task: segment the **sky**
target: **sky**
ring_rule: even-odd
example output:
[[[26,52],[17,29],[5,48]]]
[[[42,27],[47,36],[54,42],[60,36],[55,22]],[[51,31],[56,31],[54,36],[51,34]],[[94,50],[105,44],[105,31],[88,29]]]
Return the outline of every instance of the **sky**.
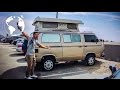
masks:
[[[79,25],[79,28],[80,32],[89,31],[95,33],[98,38],[101,39],[112,41],[120,42],[120,12],[58,12],[58,18],[63,19],[67,19],[80,20],[84,23],[83,25]],[[29,34],[34,31],[34,27],[35,28],[32,24],[34,20],[37,16],[42,17],[52,18],[56,18],[56,12],[0,12],[0,34],[5,36],[9,31],[8,32],[8,28],[5,22],[8,17],[13,16],[21,16],[21,14],[24,18],[23,19],[25,23],[25,29],[26,30],[23,30]],[[12,34],[17,34],[21,33],[20,32],[16,30],[16,32]]]

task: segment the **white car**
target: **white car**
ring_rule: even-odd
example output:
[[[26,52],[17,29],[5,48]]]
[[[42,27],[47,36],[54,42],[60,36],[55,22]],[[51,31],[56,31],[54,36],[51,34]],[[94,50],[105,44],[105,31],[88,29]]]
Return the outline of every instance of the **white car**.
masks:
[[[22,38],[20,38],[15,41],[17,41],[16,44],[17,46],[19,43],[23,43],[24,41],[24,39]]]
[[[21,52],[22,52],[22,45],[24,41],[24,39],[20,38],[22,39],[18,39],[16,45],[17,46],[16,51]]]

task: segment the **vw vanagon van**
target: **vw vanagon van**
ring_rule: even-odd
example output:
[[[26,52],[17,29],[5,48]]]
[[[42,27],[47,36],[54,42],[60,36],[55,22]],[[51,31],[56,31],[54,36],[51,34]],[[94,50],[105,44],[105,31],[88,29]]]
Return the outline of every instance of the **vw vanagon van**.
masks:
[[[44,45],[49,46],[50,46],[50,49],[44,49],[36,47],[35,53],[36,51],[36,57],[37,63],[41,63],[39,64],[43,69],[48,71],[53,69],[56,63],[58,63],[62,61],[75,61],[82,60],[85,64],[90,66],[94,65],[96,60],[95,61],[96,56],[97,58],[101,57],[102,54],[104,49],[104,46],[102,42],[98,40],[97,36],[93,33],[86,33],[74,32],[58,31],[54,31],[50,32],[41,32],[39,36],[39,42]]]

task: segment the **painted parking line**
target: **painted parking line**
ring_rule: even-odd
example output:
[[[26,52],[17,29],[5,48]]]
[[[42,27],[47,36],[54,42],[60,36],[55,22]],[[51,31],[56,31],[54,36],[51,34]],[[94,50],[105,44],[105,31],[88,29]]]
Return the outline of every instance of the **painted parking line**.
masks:
[[[67,73],[55,74],[50,75],[40,76],[41,77],[52,77],[59,76],[68,75],[81,73],[85,72],[89,72],[86,70],[81,70],[83,71],[71,72]]]
[[[77,75],[65,76],[61,78],[64,79],[104,79],[104,78],[109,76],[110,75],[106,73],[102,74],[98,74],[94,73],[90,74],[91,73],[86,73],[84,74]]]

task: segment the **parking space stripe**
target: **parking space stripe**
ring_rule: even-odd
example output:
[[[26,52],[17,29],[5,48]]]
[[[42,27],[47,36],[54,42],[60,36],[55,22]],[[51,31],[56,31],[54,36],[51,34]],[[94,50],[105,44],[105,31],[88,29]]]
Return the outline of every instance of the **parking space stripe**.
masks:
[[[52,77],[59,76],[68,75],[75,74],[83,72],[86,72],[88,70],[81,70],[83,71],[72,72],[59,74],[54,74],[50,75],[40,76],[41,77]]]

